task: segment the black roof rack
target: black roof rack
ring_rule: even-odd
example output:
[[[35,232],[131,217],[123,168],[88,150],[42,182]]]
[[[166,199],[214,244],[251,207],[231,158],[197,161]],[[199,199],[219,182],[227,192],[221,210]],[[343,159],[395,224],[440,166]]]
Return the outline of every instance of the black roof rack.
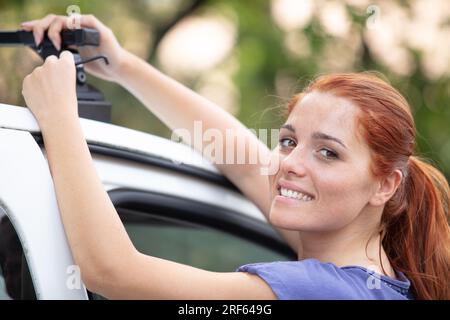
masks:
[[[33,33],[24,30],[12,31],[0,31],[0,46],[7,46],[24,45],[29,47],[36,51],[44,61],[50,55],[59,56],[63,50],[70,50],[74,55],[76,70],[76,86],[79,116],[85,118],[106,122],[111,122],[111,104],[105,100],[103,94],[98,90],[92,86],[86,83],[86,75],[84,69],[84,64],[97,59],[103,59],[108,65],[108,59],[104,56],[96,56],[83,61],[80,56],[77,50],[72,48],[74,46],[78,47],[85,46],[99,46],[99,34],[97,30],[93,29],[77,29],[73,30],[65,30],[61,32],[62,43],[61,44],[61,50],[57,50],[46,34],[41,44],[37,46],[34,40]]]

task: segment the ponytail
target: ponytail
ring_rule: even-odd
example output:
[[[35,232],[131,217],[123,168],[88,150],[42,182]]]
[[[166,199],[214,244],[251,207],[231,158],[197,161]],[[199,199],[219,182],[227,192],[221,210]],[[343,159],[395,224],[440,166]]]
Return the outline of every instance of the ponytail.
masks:
[[[448,183],[442,173],[431,165],[415,157],[411,156],[408,161],[405,179],[395,195],[387,204],[381,221],[384,228],[382,242],[391,263],[395,269],[404,273],[412,283],[412,289],[417,299],[450,299],[450,238],[449,215],[449,202],[450,192]]]

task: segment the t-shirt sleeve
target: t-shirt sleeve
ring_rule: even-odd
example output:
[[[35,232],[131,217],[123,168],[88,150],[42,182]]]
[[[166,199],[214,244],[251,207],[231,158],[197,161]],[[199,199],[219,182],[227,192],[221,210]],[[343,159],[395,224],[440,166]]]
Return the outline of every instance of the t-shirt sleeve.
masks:
[[[237,269],[238,272],[246,272],[257,275],[265,281],[271,288],[278,299],[283,300],[338,299],[352,299],[351,291],[348,281],[343,273],[337,268],[330,264],[325,264],[315,260],[306,260],[304,261],[293,261],[249,264],[242,266]]]

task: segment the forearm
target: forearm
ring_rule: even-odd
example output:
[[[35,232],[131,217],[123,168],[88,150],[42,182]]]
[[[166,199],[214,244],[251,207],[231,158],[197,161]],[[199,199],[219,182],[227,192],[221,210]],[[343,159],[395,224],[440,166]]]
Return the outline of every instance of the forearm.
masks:
[[[203,127],[208,128],[243,127],[241,123],[231,115],[212,102],[161,72],[143,60],[130,53],[127,53],[119,76],[117,82],[138,98],[145,106],[171,129],[182,128],[190,129],[196,120],[203,121]]]
[[[55,187],[58,204],[67,237],[76,263],[80,266],[82,274],[105,272],[109,266],[118,266],[128,255],[133,253],[134,248],[97,174],[78,119],[70,118],[62,120],[58,119],[41,127],[49,164]]]

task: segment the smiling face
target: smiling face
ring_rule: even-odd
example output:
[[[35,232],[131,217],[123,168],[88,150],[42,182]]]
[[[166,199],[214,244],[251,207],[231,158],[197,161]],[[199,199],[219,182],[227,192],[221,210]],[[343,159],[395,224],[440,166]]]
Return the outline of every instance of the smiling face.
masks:
[[[279,144],[271,155],[278,158],[279,168],[278,172],[270,178],[272,204],[270,214],[271,223],[280,228],[303,231],[329,231],[341,229],[368,212],[368,204],[378,185],[370,173],[370,150],[357,131],[357,116],[360,109],[347,99],[337,97],[331,94],[314,91],[305,95],[294,108],[280,131]]]

